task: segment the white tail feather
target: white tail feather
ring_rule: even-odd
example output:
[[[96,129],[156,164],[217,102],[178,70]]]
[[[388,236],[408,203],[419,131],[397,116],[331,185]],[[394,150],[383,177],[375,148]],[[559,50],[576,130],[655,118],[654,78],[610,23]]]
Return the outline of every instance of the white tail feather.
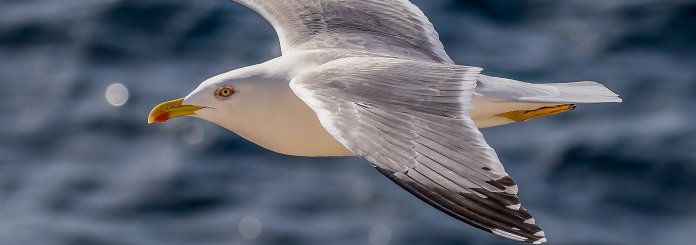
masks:
[[[476,93],[491,100],[499,101],[566,104],[599,103],[616,103],[623,101],[618,95],[599,83],[590,81],[567,83],[537,84],[527,83],[509,79],[493,77],[481,75],[477,83]]]
[[[543,102],[573,103],[620,103],[622,100],[619,95],[610,90],[603,85],[599,83],[591,81],[585,81],[581,82],[545,84],[545,85],[551,86],[559,90],[560,95],[554,96],[550,96],[547,98],[541,97],[541,99],[547,100]]]

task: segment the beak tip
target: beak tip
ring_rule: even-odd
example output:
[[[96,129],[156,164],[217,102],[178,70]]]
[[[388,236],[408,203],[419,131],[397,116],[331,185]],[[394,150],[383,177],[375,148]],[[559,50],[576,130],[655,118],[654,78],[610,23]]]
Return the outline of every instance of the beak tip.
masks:
[[[148,124],[155,124],[159,123],[162,124],[169,120],[171,117],[169,113],[165,112],[148,118]]]
[[[169,112],[164,112],[157,115],[153,118],[152,119],[153,122],[156,122],[163,123],[171,119],[171,116]]]
[[[191,105],[182,105],[184,98],[173,100],[174,101],[165,102],[153,108],[148,117],[148,124],[164,123],[168,121],[173,118],[183,116],[189,116],[194,115],[196,110],[203,108],[203,107]]]

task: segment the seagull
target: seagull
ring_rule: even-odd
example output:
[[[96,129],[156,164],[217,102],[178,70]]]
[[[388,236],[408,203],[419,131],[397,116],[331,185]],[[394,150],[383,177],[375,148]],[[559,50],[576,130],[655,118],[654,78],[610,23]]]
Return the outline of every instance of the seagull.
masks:
[[[192,116],[215,123],[268,150],[287,155],[310,157],[338,157],[357,156],[365,160],[392,181],[432,206],[453,217],[485,231],[516,241],[539,244],[547,241],[545,234],[518,198],[518,186],[505,170],[496,153],[486,142],[479,129],[520,122],[570,111],[580,104],[622,102],[618,95],[599,83],[589,81],[568,83],[536,84],[483,75],[481,68],[455,64],[446,53],[436,31],[423,12],[408,0],[232,0],[257,12],[269,22],[278,34],[282,55],[263,63],[233,70],[206,80],[186,97],[157,105],[149,115],[148,123],[163,123],[175,117]]]

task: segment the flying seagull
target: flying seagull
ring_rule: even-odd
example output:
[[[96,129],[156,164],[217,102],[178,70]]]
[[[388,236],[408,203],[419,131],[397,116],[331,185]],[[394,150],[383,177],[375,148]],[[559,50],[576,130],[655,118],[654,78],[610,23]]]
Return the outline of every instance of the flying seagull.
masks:
[[[194,116],[220,125],[269,150],[288,155],[313,157],[342,156],[358,156],[367,161],[388,178],[432,206],[462,221],[481,229],[509,239],[536,244],[546,242],[545,234],[518,199],[518,187],[505,170],[495,152],[486,142],[479,129],[507,124],[562,113],[573,109],[577,104],[622,102],[618,95],[597,82],[582,82],[551,84],[534,84],[483,75],[480,68],[455,64],[446,53],[433,26],[418,7],[406,0],[233,0],[256,11],[272,24],[279,37],[282,56],[260,64],[234,70],[208,79],[186,97],[160,104],[149,115],[149,123],[163,123],[175,117]]]

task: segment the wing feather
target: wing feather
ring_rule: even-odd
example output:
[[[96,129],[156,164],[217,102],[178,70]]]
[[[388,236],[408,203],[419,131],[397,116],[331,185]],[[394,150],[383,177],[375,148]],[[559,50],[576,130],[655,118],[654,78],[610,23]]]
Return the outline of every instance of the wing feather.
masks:
[[[278,34],[283,54],[316,49],[347,49],[353,51],[362,51],[386,56],[425,60],[433,62],[453,64],[452,60],[447,55],[436,31],[423,12],[408,0],[232,0],[250,8],[258,13],[271,23]]]
[[[545,242],[542,230],[535,225],[531,215],[522,206],[517,196],[517,186],[505,171],[494,150],[488,145],[470,117],[472,98],[480,68],[451,65],[391,58],[344,58],[327,63],[294,79],[290,85],[294,92],[313,109],[328,132],[357,155],[363,157],[390,179],[421,199],[450,215],[484,230],[507,238],[534,243]]]

